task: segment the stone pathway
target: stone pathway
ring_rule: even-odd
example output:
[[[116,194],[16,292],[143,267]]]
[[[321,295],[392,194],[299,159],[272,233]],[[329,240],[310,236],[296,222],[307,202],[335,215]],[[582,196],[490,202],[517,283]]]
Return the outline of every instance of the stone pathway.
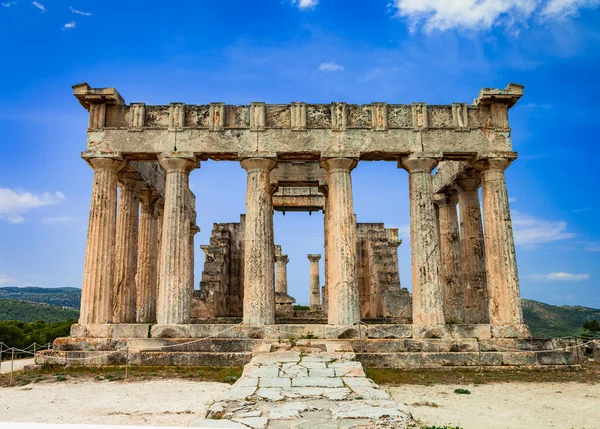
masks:
[[[354,360],[355,356],[349,344],[344,342],[334,342],[301,340],[295,345],[277,343],[258,346],[253,352],[254,357],[244,368],[242,377],[212,405],[206,418],[195,422],[194,426],[204,428],[277,429],[306,428],[315,429],[373,427],[418,428],[405,406],[392,401],[389,395],[365,375],[362,364]]]

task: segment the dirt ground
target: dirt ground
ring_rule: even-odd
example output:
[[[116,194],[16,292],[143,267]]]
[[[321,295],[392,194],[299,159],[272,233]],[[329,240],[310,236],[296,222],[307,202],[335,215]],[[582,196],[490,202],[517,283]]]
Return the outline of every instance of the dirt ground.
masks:
[[[551,383],[520,382],[474,385],[436,385],[432,386],[414,385],[406,385],[394,387],[384,387],[396,401],[406,403],[414,418],[428,425],[448,425],[457,426],[463,429],[513,429],[517,428],[538,429],[558,428],[565,429],[600,429],[600,384],[589,384],[569,382]],[[458,388],[467,389],[471,394],[458,394],[453,391]]]

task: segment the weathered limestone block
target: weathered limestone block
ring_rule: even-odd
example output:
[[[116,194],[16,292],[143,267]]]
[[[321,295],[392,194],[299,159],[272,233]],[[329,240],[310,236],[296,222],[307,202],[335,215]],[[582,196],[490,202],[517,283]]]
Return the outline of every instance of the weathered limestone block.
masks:
[[[156,191],[148,190],[140,190],[140,200],[141,206],[140,215],[138,245],[138,254],[136,284],[137,294],[137,304],[136,319],[138,323],[150,323],[156,321],[157,274],[157,260],[158,256],[157,239],[157,227],[158,221],[157,217],[158,213],[157,208],[158,196]]]
[[[465,323],[489,323],[487,282],[483,228],[478,190],[480,181],[479,173],[471,172],[469,176],[461,178],[457,182],[459,190],[460,224],[462,267],[464,286]]]
[[[311,310],[316,311],[321,309],[320,285],[319,268],[319,261],[321,258],[321,254],[309,254],[308,258],[310,262],[310,306]]]
[[[287,255],[280,254],[275,256],[276,272],[276,292],[283,294],[287,294],[288,290],[287,279],[287,263],[290,261]],[[281,251],[281,247],[276,245],[276,248],[279,247],[279,251]]]
[[[126,176],[119,177],[119,198],[116,235],[115,264],[115,274],[113,298],[113,323],[134,323],[136,319],[136,301],[137,297],[136,286],[137,261],[138,253],[138,235],[140,190],[144,183]]]
[[[443,289],[441,283],[439,232],[432,195],[431,171],[437,163],[437,158],[410,156],[402,159],[398,166],[406,169],[409,173],[410,221],[412,264],[413,310],[413,323],[417,325],[443,325],[445,321],[443,310]]]
[[[250,158],[241,161],[241,165],[248,173],[246,203],[246,216],[244,265],[244,306],[243,317],[244,323],[252,325],[274,324],[275,318],[274,264],[274,258],[272,204],[269,174],[276,164],[274,160],[263,158]]]
[[[91,158],[87,160],[94,169],[94,174],[86,248],[82,289],[81,309],[79,323],[84,324],[112,323],[112,304],[114,279],[117,189],[117,172],[125,166],[120,156],[100,158]]]
[[[160,271],[160,279],[157,303],[157,323],[165,325],[187,323],[189,318],[192,291],[190,287],[189,259],[191,255],[189,246],[190,242],[189,201],[189,174],[191,170],[199,166],[193,155],[179,151],[160,155],[159,160],[166,172],[167,178],[165,189],[165,201],[163,223]]]
[[[482,197],[483,201],[487,280],[489,300],[489,315],[492,325],[523,325],[523,318],[513,233],[504,171],[512,159],[500,158],[480,159],[475,165],[482,174]]]
[[[446,191],[444,194],[435,194],[435,201],[438,207],[438,213],[440,236],[441,262],[441,268],[443,289],[444,309],[445,320],[447,324],[459,324],[464,322],[464,302],[461,251],[457,210],[458,197],[456,192]]]
[[[360,309],[356,261],[357,239],[354,215],[351,179],[351,171],[356,165],[356,160],[348,158],[331,158],[322,160],[322,165],[328,172],[328,201],[326,209],[329,212],[326,231],[327,236],[328,260],[328,277],[327,282],[329,298],[328,303],[328,320],[330,324],[343,325],[356,323],[360,317]]]
[[[382,317],[389,318],[400,319],[404,323],[408,323],[412,321],[412,298],[407,288],[402,288],[399,290],[387,290],[381,292],[381,297]]]

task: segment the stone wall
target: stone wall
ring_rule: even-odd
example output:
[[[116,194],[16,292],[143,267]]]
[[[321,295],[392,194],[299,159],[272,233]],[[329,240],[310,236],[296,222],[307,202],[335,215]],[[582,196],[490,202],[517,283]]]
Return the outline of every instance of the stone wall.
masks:
[[[412,304],[410,294],[407,289],[401,288],[398,263],[397,249],[401,242],[398,238],[398,230],[394,228],[385,228],[383,223],[357,223],[357,240],[358,276],[361,318],[374,318],[383,317],[399,319],[409,321],[412,316]]]

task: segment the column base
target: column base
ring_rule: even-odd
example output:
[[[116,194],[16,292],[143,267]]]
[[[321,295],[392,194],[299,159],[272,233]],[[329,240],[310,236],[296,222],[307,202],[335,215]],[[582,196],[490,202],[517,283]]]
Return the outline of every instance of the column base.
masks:
[[[70,336],[74,338],[149,338],[150,328],[153,324],[122,324],[72,324],[70,332]]]
[[[491,325],[492,338],[531,338],[531,333],[528,326],[524,324],[508,324],[506,325]]]

